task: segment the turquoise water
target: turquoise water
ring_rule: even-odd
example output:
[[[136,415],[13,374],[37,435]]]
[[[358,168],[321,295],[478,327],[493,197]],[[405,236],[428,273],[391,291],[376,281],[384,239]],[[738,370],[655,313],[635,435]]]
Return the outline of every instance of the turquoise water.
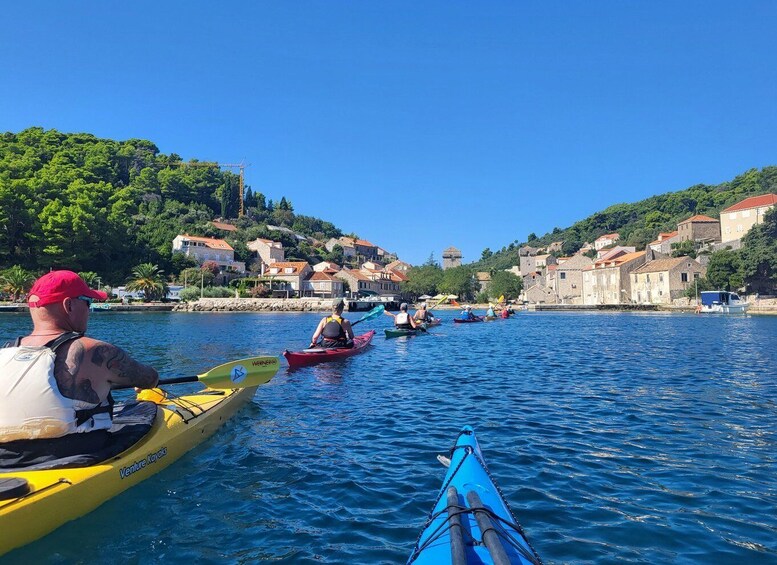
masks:
[[[340,362],[288,372],[284,360],[277,376],[215,437],[160,474],[39,541],[6,556],[4,562],[89,563],[183,563],[272,561],[282,563],[402,563],[407,559],[445,473],[435,456],[447,452],[462,425],[473,424],[490,468],[535,548],[548,563],[777,563],[777,317],[723,317],[670,314],[521,313],[509,321],[454,326],[451,312],[442,312],[445,322],[426,336],[385,340],[381,334],[391,321],[387,316],[356,327],[380,330],[368,352]],[[227,360],[305,347],[319,317],[311,314],[98,313],[92,316],[89,335],[116,343],[168,376],[194,374]],[[27,315],[0,315],[0,335],[11,337],[29,329]]]

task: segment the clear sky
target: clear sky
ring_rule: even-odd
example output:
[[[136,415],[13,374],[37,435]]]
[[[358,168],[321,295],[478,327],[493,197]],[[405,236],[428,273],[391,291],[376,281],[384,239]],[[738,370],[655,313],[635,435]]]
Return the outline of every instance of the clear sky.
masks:
[[[141,138],[155,142],[162,152],[203,160],[250,163],[246,182],[274,200],[286,195],[299,213],[321,217],[416,264],[452,245],[462,250],[465,263],[528,235],[566,226],[616,202],[631,202],[698,183],[717,184],[751,168],[777,164],[777,1],[576,1],[494,2],[340,1],[212,2],[197,1],[71,2],[6,2],[0,25],[0,131],[14,131],[37,126],[116,139]]]

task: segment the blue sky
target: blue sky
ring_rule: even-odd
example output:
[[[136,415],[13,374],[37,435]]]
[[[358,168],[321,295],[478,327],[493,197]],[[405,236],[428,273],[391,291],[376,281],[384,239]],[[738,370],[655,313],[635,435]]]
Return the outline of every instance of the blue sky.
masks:
[[[298,213],[318,216],[418,264],[452,244],[462,250],[465,262],[477,259],[485,247],[493,249],[568,225],[616,202],[631,202],[698,183],[717,184],[751,168],[777,164],[777,2],[660,1],[466,2],[309,2],[31,2],[6,4],[0,26],[0,131],[14,131],[37,126],[116,139],[143,138],[155,142],[161,151],[199,159],[249,163],[247,183],[274,200],[286,195]]]

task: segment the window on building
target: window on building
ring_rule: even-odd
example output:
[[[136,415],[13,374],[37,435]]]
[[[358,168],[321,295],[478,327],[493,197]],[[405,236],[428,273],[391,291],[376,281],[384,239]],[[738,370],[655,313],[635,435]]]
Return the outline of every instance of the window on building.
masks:
[[[663,282],[664,280],[664,278],[663,273],[659,273],[659,282]]]
[[[566,274],[565,272],[561,272],[560,271],[559,276],[561,280],[565,280],[566,278]]]
[[[746,210],[742,211],[742,217],[745,218],[750,217],[750,210]]]
[[[646,280],[649,284],[650,280],[650,276],[648,273],[646,276]]]
[[[696,272],[694,273],[693,274],[693,278],[694,280],[698,280],[700,277],[700,273]]]
[[[688,273],[684,272],[682,272],[681,275],[681,282],[688,282]]]
[[[736,213],[734,212],[729,214],[729,219],[732,220],[736,219]]]

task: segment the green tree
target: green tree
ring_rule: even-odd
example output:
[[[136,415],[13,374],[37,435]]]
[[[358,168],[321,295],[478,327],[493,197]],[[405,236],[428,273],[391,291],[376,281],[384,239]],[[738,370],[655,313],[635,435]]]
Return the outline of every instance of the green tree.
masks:
[[[744,283],[744,279],[742,271],[742,260],[740,254],[736,251],[727,249],[714,252],[710,257],[710,261],[707,267],[706,279],[713,286],[715,290],[724,290],[728,291],[740,288]]]
[[[493,255],[493,252],[489,249],[491,248],[486,248],[482,251],[481,256],[481,261],[485,261]]]
[[[145,301],[159,300],[165,296],[167,292],[167,286],[164,278],[164,274],[156,265],[149,263],[144,263],[135,267],[132,272],[132,277],[126,285],[126,289],[133,292],[138,291],[143,291],[145,295]]]
[[[444,270],[442,279],[438,286],[438,291],[445,294],[454,294],[463,299],[468,300],[474,295],[475,287],[475,281],[471,269],[465,265]]]
[[[16,265],[0,273],[0,288],[4,292],[9,294],[14,302],[18,301],[21,297],[27,294],[36,278],[34,273],[25,269],[18,265]]]
[[[516,299],[521,292],[523,287],[523,283],[522,279],[511,272],[507,271],[496,271],[491,276],[491,281],[488,288],[489,293],[493,298],[497,298],[503,295],[507,300]]]
[[[437,264],[431,265],[425,264],[419,267],[413,267],[407,271],[408,280],[402,283],[402,291],[415,296],[425,295],[423,294],[434,295],[438,293],[438,288],[443,278],[443,271]]]
[[[742,273],[750,291],[761,293],[771,293],[777,286],[777,208],[773,208],[764,217],[763,223],[752,227],[743,239],[744,248],[740,251],[742,262]]]

